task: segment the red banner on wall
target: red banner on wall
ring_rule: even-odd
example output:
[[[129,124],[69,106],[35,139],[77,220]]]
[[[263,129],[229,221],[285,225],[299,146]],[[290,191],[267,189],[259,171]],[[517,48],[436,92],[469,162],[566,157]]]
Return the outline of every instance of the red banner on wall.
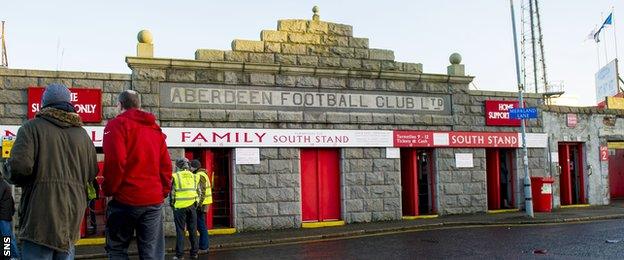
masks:
[[[520,134],[512,132],[439,132],[417,131],[394,131],[394,147],[451,147],[500,148],[516,148],[520,147]]]
[[[448,147],[490,147],[511,148],[515,148],[519,147],[518,133],[508,133],[486,132],[448,132],[449,140]]]
[[[521,126],[521,121],[517,119],[509,119],[509,109],[518,108],[518,101],[487,100],[485,102],[485,107],[486,125],[491,126]]]
[[[394,147],[430,147],[434,145],[433,138],[433,132],[419,131],[394,131],[393,139]]]
[[[100,89],[92,89],[70,88],[69,89],[71,93],[71,98],[70,102],[73,104],[76,111],[84,122],[102,122],[102,110],[101,105],[102,101]],[[41,87],[28,87],[28,109],[27,116],[29,119],[34,118],[36,113],[41,109],[41,100],[45,88]]]

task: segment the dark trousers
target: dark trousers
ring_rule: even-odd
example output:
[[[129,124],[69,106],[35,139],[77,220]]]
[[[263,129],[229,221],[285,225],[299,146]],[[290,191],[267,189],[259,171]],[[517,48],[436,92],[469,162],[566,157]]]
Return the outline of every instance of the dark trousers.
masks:
[[[206,223],[206,215],[207,207],[210,205],[204,205],[197,208],[197,227],[199,234],[199,248],[202,250],[207,250],[209,247],[209,238]]]
[[[184,251],[185,227],[188,232],[191,245],[190,255],[193,256],[198,254],[197,227],[196,228],[197,221],[196,206],[195,205],[185,208],[174,208],[174,218],[176,229],[176,257],[184,257]]]
[[[58,260],[73,260],[75,257],[75,246],[71,245],[68,251],[58,251],[52,248],[34,243],[26,240],[22,240],[22,252],[21,259],[27,260],[30,259],[35,259]]]
[[[128,247],[135,232],[137,237],[137,245],[140,259],[164,259],[165,255],[165,241],[163,228],[162,209],[162,204],[150,206],[138,207],[123,204],[113,200],[108,203],[107,213],[106,234],[106,244],[105,248],[108,254],[109,259],[128,259]]]

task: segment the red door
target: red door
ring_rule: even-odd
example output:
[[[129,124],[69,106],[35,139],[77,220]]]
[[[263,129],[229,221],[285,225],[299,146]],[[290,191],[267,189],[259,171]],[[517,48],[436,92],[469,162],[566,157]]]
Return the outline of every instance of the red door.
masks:
[[[571,187],[570,169],[569,154],[569,150],[568,145],[564,144],[559,144],[558,149],[559,156],[560,176],[560,196],[562,205],[570,205],[572,200],[571,196],[572,194],[570,189]]]
[[[213,148],[203,148],[201,149],[185,149],[185,157],[190,160],[195,159],[200,161],[208,176],[211,181],[213,202],[208,208],[206,215],[206,224],[208,229],[231,227],[232,221],[231,204],[230,166],[230,159],[231,149]]]
[[[340,190],[340,154],[338,149],[324,148],[318,149],[300,149],[301,170],[302,216],[303,221],[321,221],[336,220],[340,219],[341,212],[340,201],[341,201]]]
[[[584,184],[583,159],[583,143],[560,143],[558,146],[560,173],[560,189],[561,205],[567,205],[585,203]]]
[[[416,149],[401,149],[401,167],[402,189],[403,216],[415,216],[419,215],[419,206],[418,189],[418,185],[416,176],[418,176],[417,158],[417,154]]]
[[[500,165],[500,155],[498,149],[486,149],[486,156],[487,185],[488,201],[488,210],[496,210],[501,209],[500,204],[501,206],[500,195],[501,190],[500,183],[500,171],[499,173]]]
[[[609,166],[609,180],[610,194],[612,199],[620,198],[618,199],[624,198],[624,149],[610,149],[609,153],[610,153],[608,162]]]
[[[431,150],[419,150],[407,148],[401,149],[401,170],[402,200],[402,212],[403,216],[416,216],[424,214],[431,214],[435,213],[435,209],[434,188],[433,159]]]

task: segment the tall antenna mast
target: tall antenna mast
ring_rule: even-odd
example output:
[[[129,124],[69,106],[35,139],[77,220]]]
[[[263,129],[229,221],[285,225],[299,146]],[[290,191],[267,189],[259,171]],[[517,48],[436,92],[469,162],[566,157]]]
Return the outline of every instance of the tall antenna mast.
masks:
[[[538,79],[537,75],[538,65],[537,66],[538,61],[536,53],[536,47],[535,30],[535,26],[534,19],[536,11],[534,11],[533,5],[533,1],[529,0],[529,8],[530,22],[531,44],[533,67],[533,76],[535,87],[534,85],[535,93],[538,93]],[[541,41],[538,37],[538,41],[540,41],[541,43]]]
[[[8,67],[8,61],[6,48],[5,37],[6,39],[5,30],[5,21],[1,21],[1,33],[0,37],[1,41],[1,62],[0,66],[3,67]]]
[[[538,0],[522,0],[521,9],[522,9],[521,24],[521,44],[522,66],[522,75],[526,90],[533,90],[537,93],[543,94],[547,103],[550,103],[550,98],[557,97],[563,94],[563,82],[549,82],[547,76],[547,70],[545,59],[545,54],[540,12],[539,7]]]
[[[535,9],[539,40],[540,54],[540,62],[542,66],[542,80],[544,84],[544,92],[548,93],[552,91],[551,90],[547,79],[546,64],[545,60],[544,51],[543,37],[541,25],[539,9],[538,0],[535,0]]]

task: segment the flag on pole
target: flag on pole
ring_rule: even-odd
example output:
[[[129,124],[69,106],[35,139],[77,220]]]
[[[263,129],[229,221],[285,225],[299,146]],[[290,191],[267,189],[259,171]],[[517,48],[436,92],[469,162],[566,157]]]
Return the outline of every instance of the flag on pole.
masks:
[[[585,40],[585,41],[594,39],[595,41],[595,38],[594,37],[597,31],[595,27],[594,27],[587,36]]]
[[[602,29],[606,27],[608,25],[612,25],[612,13],[610,13],[598,30],[597,30],[593,36],[593,37],[596,42],[596,43],[600,42],[599,37],[599,35]]]

